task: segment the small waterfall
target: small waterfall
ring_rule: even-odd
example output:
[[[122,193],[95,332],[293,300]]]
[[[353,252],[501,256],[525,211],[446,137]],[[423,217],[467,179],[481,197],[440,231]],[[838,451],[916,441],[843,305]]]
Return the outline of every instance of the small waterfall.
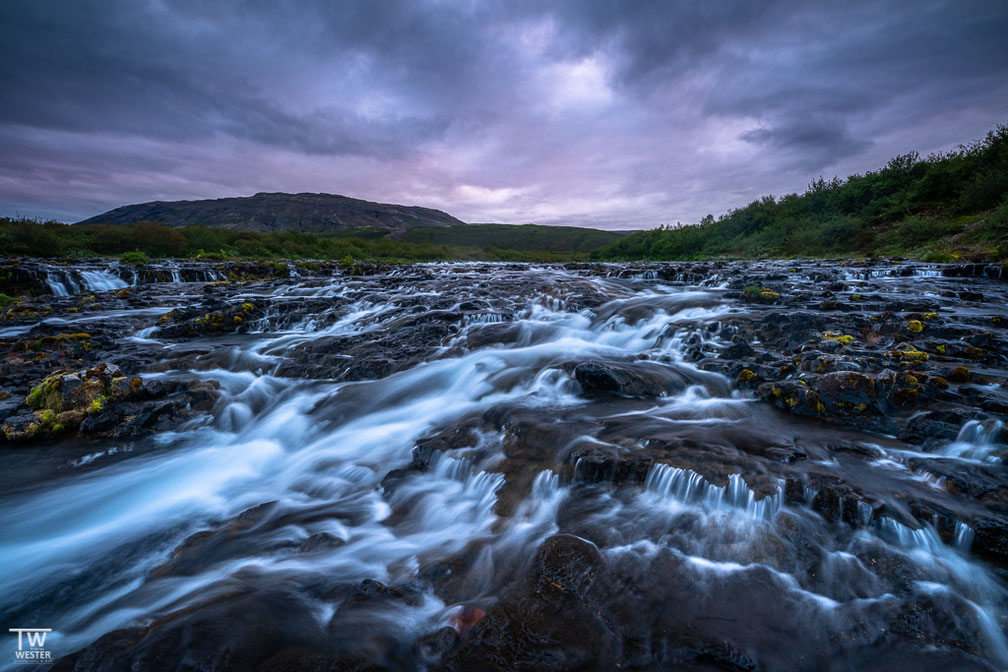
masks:
[[[991,420],[985,421],[971,420],[964,424],[955,441],[941,449],[941,454],[950,457],[994,463],[999,463],[1003,460],[996,453],[1005,446],[998,442],[1004,428],[1004,423],[1000,420]]]
[[[107,270],[82,270],[78,272],[85,289],[89,291],[107,291],[125,288],[129,285],[123,280]]]
[[[81,291],[81,287],[74,279],[71,271],[47,269],[46,282],[52,294],[59,297],[68,296],[75,294]]]
[[[664,464],[656,464],[646,478],[645,489],[662,497],[684,503],[699,504],[711,509],[730,509],[743,511],[756,520],[769,520],[776,516],[783,503],[783,489],[780,485],[775,494],[759,499],[746,483],[740,474],[731,474],[727,486],[715,486],[693,470],[677,468]]]
[[[877,524],[879,536],[883,539],[906,549],[915,550],[921,549],[932,550],[943,547],[943,543],[937,533],[932,528],[924,527],[915,529],[903,524],[888,516],[883,516],[878,519]]]
[[[958,549],[962,551],[967,552],[971,549],[975,533],[969,525],[957,520],[954,531],[954,541],[953,545]]]

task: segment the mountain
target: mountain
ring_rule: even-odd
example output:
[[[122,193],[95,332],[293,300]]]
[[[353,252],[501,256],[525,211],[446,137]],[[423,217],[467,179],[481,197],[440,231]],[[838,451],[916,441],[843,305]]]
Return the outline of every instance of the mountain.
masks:
[[[158,201],[120,207],[76,223],[87,224],[111,223],[119,225],[145,221],[162,222],[172,227],[195,226],[262,232],[285,230],[320,233],[356,228],[378,226],[396,230],[420,227],[460,225],[465,223],[442,211],[423,207],[376,203],[338,195],[307,193],[259,193],[252,196],[190,201]]]

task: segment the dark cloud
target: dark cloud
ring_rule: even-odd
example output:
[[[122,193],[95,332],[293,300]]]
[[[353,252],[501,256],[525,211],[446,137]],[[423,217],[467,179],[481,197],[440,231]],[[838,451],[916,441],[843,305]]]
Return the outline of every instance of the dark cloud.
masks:
[[[277,190],[333,192],[441,207],[471,221],[532,221],[635,227],[698,219],[765,194],[799,190],[815,175],[870,170],[897,153],[943,149],[979,136],[1008,117],[1008,6],[1001,2],[802,3],[769,2],[450,1],[318,2],[155,0],[0,3],[0,79],[0,211],[76,219],[122,204],[160,198],[199,198]]]

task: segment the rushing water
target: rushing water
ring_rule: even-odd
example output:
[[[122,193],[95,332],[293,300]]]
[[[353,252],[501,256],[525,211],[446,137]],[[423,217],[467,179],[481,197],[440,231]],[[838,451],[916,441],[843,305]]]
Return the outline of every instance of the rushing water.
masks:
[[[323,632],[335,622],[350,640],[361,617],[344,606],[354,587],[367,579],[414,588],[414,600],[389,602],[366,614],[367,636],[340,645],[394,666],[423,667],[407,656],[390,662],[375,641],[410,642],[457,620],[463,604],[488,604],[523,574],[545,538],[562,531],[592,540],[616,572],[655,574],[681,614],[704,615],[703,631],[736,643],[764,669],[811,669],[845,637],[852,647],[870,647],[901,614],[917,613],[922,648],[942,633],[994,667],[1008,666],[1005,626],[1008,593],[996,573],[969,552],[973,529],[961,522],[951,545],[908,515],[900,497],[935,487],[900,462],[911,450],[883,437],[816,428],[768,410],[715,374],[698,370],[682,356],[686,341],[724,345],[721,320],[739,309],[714,287],[668,286],[647,275],[626,279],[582,277],[554,270],[461,269],[429,267],[416,279],[304,281],[293,273],[286,284],[250,288],[239,298],[270,306],[244,337],[203,339],[201,357],[174,355],[175,344],[159,340],[151,311],[138,310],[132,338],[164,348],[165,367],[140,373],[145,378],[187,374],[217,380],[224,392],[211,417],[144,440],[29,447],[8,458],[8,492],[0,496],[0,611],[9,627],[52,627],[49,646],[60,655],[76,650],[111,631],[245,594],[267,605],[276,590],[295,595]],[[299,377],[288,365],[290,354],[337,338],[366,340],[425,310],[466,311],[460,328],[431,355],[381,379],[344,382]],[[754,445],[801,447],[812,468],[853,478],[867,472],[889,500],[863,507],[859,525],[830,520],[804,502],[785,497],[785,468],[745,457]],[[605,360],[657,367],[685,383],[657,399],[600,399],[584,395],[567,363]],[[637,482],[616,483],[587,476],[585,455],[636,450],[659,457]],[[950,460],[995,462],[991,427],[968,424],[943,453]],[[839,435],[880,452],[876,464],[834,458],[825,446]],[[454,429],[458,440],[440,445],[423,469],[408,469],[418,441]],[[115,289],[128,283],[106,271],[84,271],[74,277],[87,290]],[[681,467],[662,462],[658,441],[686,440]],[[429,570],[446,564],[460,574],[449,588]],[[53,278],[53,293],[65,293],[68,280]]]

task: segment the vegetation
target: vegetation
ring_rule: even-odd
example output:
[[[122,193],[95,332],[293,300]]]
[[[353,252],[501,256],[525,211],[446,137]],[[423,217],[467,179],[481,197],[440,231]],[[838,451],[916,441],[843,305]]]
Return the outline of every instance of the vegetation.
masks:
[[[143,251],[134,251],[130,252],[126,252],[119,256],[121,263],[139,266],[145,265],[150,262],[147,256]]]
[[[629,235],[594,252],[590,258],[600,260],[642,259],[677,260],[719,257],[743,257],[747,258],[887,254],[915,256],[927,261],[953,261],[959,253],[1008,259],[1008,126],[1000,125],[983,139],[922,160],[916,152],[895,157],[879,170],[826,181],[822,177],[811,182],[804,194],[764,197],[715,219],[710,214],[695,225],[659,228]]]
[[[0,254],[9,256],[65,257],[119,256],[123,263],[142,265],[150,258],[181,257],[220,260],[231,258],[295,258],[349,260],[427,261],[448,260],[489,260],[539,262],[560,262],[586,259],[591,250],[620,238],[625,234],[573,227],[486,225],[460,225],[411,229],[400,239],[393,239],[394,231],[380,227],[351,229],[327,234],[316,234],[293,231],[258,232],[202,227],[170,227],[150,221],[124,225],[96,224],[70,226],[54,221],[42,222],[24,218],[0,218]]]
[[[491,251],[538,251],[558,253],[588,253],[602,246],[616,241],[624,237],[624,233],[587,228],[531,225],[478,224],[441,227],[420,227],[407,230],[400,239],[407,242],[473,247]]]

